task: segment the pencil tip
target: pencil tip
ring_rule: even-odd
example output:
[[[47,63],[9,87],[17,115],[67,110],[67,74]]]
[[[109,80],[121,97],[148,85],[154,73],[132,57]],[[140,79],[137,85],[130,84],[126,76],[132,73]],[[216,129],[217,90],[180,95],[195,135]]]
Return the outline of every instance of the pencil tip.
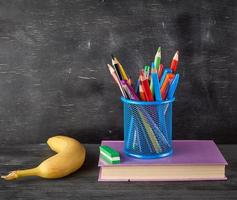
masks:
[[[161,57],[161,47],[159,47],[155,56],[156,57]]]
[[[109,68],[111,68],[113,67],[109,64],[107,64],[108,69]]]
[[[179,57],[179,51],[176,51],[175,55],[174,56],[174,57],[177,61]]]
[[[109,70],[111,74],[115,72],[114,71],[113,67],[109,64],[107,64]]]
[[[114,55],[112,54],[111,53],[111,58],[114,59]]]

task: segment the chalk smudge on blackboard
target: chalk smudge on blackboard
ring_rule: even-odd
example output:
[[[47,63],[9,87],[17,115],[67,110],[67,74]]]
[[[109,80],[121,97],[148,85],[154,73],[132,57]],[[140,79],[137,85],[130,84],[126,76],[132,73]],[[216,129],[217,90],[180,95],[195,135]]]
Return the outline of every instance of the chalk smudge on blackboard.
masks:
[[[93,77],[90,77],[78,76],[78,78],[87,80],[94,79],[95,80],[97,78]]]

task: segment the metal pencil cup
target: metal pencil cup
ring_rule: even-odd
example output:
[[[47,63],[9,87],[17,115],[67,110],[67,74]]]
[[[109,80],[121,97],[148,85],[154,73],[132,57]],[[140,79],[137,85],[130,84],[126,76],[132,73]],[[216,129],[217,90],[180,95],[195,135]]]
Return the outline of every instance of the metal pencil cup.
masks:
[[[172,154],[172,104],[175,99],[159,102],[146,102],[130,100],[123,97],[120,97],[123,103],[124,111],[124,150],[127,155],[138,158],[145,159],[159,158],[168,156]]]

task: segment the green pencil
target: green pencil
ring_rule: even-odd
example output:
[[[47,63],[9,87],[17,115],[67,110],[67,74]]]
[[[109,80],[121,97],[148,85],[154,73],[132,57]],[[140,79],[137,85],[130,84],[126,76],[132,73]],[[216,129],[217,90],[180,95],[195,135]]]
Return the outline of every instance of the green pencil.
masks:
[[[157,71],[159,71],[161,59],[161,47],[159,47],[155,56],[154,61],[155,69],[156,67]]]

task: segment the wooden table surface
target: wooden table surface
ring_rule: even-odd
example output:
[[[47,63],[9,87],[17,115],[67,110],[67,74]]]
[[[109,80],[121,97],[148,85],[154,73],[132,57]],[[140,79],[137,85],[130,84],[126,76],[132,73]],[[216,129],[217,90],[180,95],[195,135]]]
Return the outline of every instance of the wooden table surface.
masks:
[[[237,199],[237,145],[219,145],[219,147],[229,164],[226,169],[227,181],[208,181],[186,182],[97,182],[99,170],[97,166],[99,153],[98,148],[99,145],[93,144],[85,145],[87,150],[87,158],[83,167],[77,172],[67,177],[56,180],[47,180],[36,177],[30,177],[14,181],[0,181],[0,200],[25,199],[46,199],[69,200],[94,199],[127,199],[131,200],[136,199],[199,199],[220,199],[224,200],[231,199]],[[46,144],[40,144],[36,145],[16,145],[0,146],[0,173],[4,174],[12,170],[33,167],[49,156],[54,154],[48,147]]]

